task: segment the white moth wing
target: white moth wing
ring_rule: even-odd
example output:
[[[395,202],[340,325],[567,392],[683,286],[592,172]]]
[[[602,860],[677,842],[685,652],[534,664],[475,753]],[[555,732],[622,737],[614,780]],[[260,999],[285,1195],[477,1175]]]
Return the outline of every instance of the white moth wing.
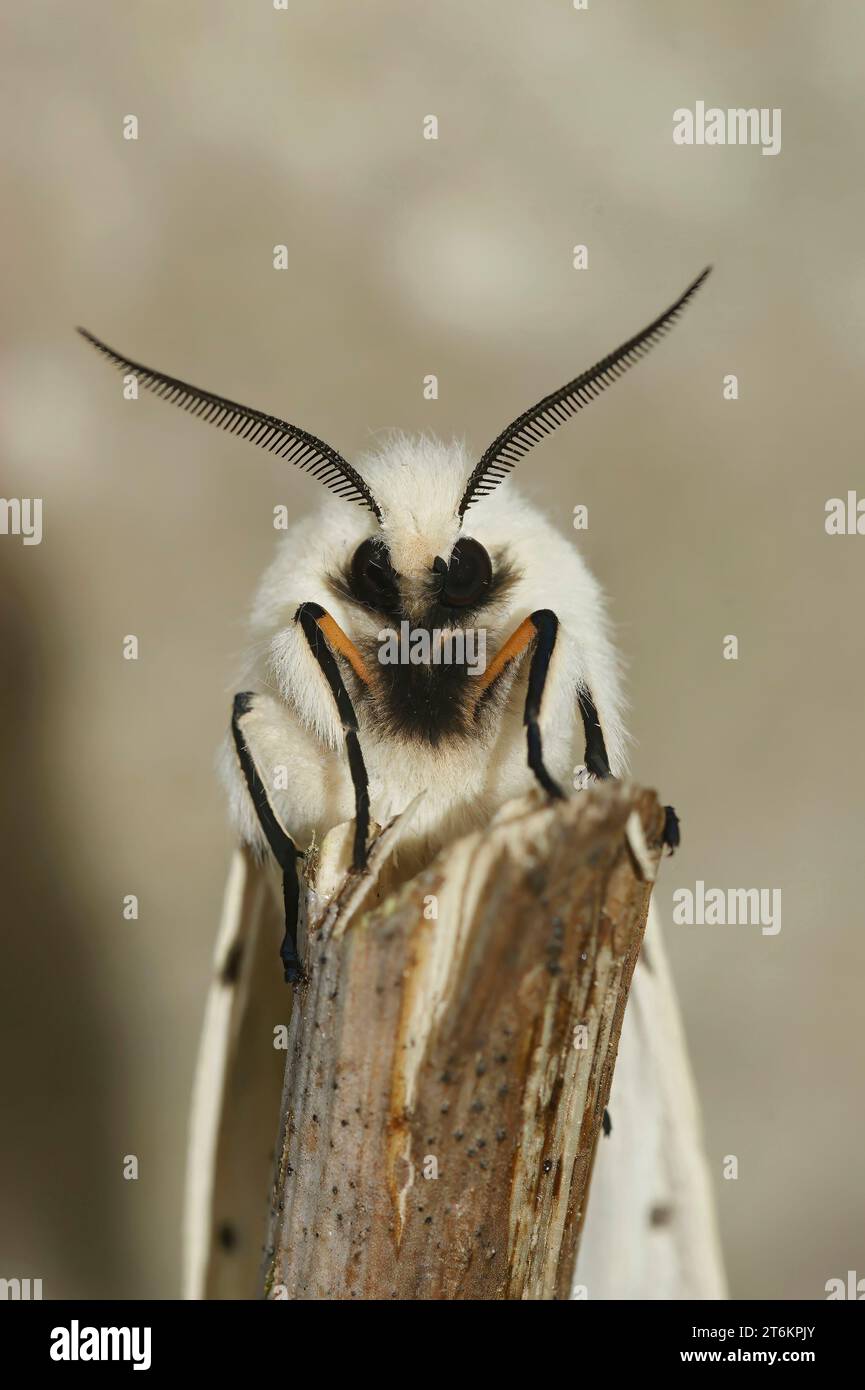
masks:
[[[637,965],[625,1014],[609,1104],[613,1132],[599,1139],[573,1289],[583,1286],[588,1299],[670,1300],[727,1298],[727,1293],[697,1097],[672,979],[655,910],[651,906],[644,948]]]
[[[270,869],[245,848],[236,850],[229,873],[214,956],[214,972],[207,1002],[193,1093],[187,1166],[184,1243],[184,1296],[189,1299],[254,1297],[262,1258],[261,1237],[266,1212],[276,1133],[273,1116],[278,1112],[286,1053],[274,1047],[274,1027],[289,1024],[292,998],[279,969],[278,948],[282,933],[282,912]]]

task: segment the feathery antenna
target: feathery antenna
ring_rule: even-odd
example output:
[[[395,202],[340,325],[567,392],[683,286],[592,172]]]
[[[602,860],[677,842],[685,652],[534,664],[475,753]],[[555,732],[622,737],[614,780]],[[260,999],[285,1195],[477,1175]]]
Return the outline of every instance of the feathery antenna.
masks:
[[[381,511],[364,479],[335,449],[313,435],[285,421],[241,405],[139,364],[116,352],[84,328],[77,328],[80,334],[119,369],[132,374],[146,389],[191,413],[283,458],[315,477],[338,496],[368,507],[381,522]]]
[[[563,423],[615,381],[631,366],[645,356],[675,322],[678,316],[709,275],[711,267],[707,267],[673,304],[643,330],[595,365],[530,408],[508,426],[487,449],[470,475],[459,508],[460,517],[473,502],[493,491],[527,452],[547,434]]]

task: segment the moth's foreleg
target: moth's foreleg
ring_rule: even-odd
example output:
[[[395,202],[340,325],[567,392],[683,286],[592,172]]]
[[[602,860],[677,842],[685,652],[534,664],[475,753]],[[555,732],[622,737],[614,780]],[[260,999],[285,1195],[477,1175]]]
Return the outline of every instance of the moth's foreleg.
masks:
[[[550,775],[543,762],[542,743],[539,720],[545,687],[558,630],[558,619],[551,610],[536,610],[527,621],[534,630],[534,645],[529,672],[527,696],[524,713],[524,723],[527,733],[529,767],[547,794],[558,799],[564,799],[563,791]]]
[[[527,731],[528,764],[540,784],[550,797],[563,798],[564,793],[549,773],[543,761],[542,746],[539,719],[545,686],[558,629],[558,619],[551,610],[537,610],[522,622],[507,640],[483,675],[480,696],[481,701],[509,665],[521,659],[529,649],[533,647],[528,682],[528,688],[523,721]]]
[[[584,687],[579,690],[579,702],[585,733],[585,763],[589,771],[600,780],[613,776],[610,768],[599,717],[590,691]],[[665,820],[662,836],[663,843],[673,852],[680,842],[679,820],[673,806],[665,806]]]
[[[292,838],[281,824],[271,804],[242,726],[245,721],[254,716],[254,695],[246,691],[235,696],[232,717],[232,733],[240,767],[256,814],[267,842],[282,872],[285,931],[280,951],[286,983],[296,983],[302,976],[302,968],[297,949],[297,932],[299,897],[297,861],[301,854]]]
[[[359,679],[367,685],[369,679],[362,658],[354,645],[330,615],[318,603],[306,602],[298,608],[294,619],[299,623],[311,650],[329,685],[343,729],[355,799],[355,832],[353,852],[353,867],[358,871],[366,866],[369,823],[369,797],[367,773],[359,741],[356,715],[334,655],[334,650],[348,660]]]

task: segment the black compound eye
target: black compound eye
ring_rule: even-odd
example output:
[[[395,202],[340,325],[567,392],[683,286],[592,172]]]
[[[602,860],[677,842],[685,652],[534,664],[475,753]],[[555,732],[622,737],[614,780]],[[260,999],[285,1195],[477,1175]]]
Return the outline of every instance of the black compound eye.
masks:
[[[489,555],[482,545],[473,539],[465,537],[458,540],[452,552],[441,594],[441,601],[447,605],[461,607],[472,605],[482,598],[492,579],[492,565]]]
[[[395,573],[392,567],[387,549],[383,542],[376,537],[370,537],[357,548],[351,563],[351,587],[354,594],[360,601],[377,610],[387,612],[399,607],[399,596]]]

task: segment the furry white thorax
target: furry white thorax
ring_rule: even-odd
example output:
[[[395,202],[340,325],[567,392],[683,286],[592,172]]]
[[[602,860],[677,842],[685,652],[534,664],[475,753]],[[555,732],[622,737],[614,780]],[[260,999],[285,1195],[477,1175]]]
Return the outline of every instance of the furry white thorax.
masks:
[[[622,775],[626,762],[618,661],[609,637],[602,592],[575,547],[506,480],[490,496],[474,502],[460,522],[456,511],[473,463],[462,445],[396,436],[357,465],[383,512],[381,527],[371,511],[329,496],[315,516],[303,518],[285,535],[257,593],[252,612],[253,647],[238,689],[260,692],[267,719],[258,720],[254,756],[278,817],[301,849],[354,814],[354,800],[340,721],[328,686],[294,617],[299,605],[310,600],[326,609],[352,640],[373,639],[385,624],[380,616],[360,608],[332,589],[325,576],[344,568],[363,539],[380,534],[387,543],[394,569],[404,579],[423,580],[436,556],[448,558],[459,533],[476,538],[494,558],[503,550],[520,576],[484,621],[489,661],[519,623],[535,610],[551,608],[560,622],[540,715],[545,764],[553,777],[571,794],[575,766],[583,763],[585,739],[577,696],[580,686],[590,689],[598,712],[613,774]],[[413,849],[422,860],[457,835],[484,824],[504,801],[535,790],[536,782],[528,766],[523,712],[528,666],[525,658],[510,678],[512,687],[496,730],[473,745],[437,746],[386,736],[365,717],[363,703],[356,701],[360,740],[369,776],[372,818],[382,825],[421,792],[425,793],[414,819]],[[222,754],[222,773],[229,792],[232,818],[243,840],[262,847],[262,835],[229,738]]]

